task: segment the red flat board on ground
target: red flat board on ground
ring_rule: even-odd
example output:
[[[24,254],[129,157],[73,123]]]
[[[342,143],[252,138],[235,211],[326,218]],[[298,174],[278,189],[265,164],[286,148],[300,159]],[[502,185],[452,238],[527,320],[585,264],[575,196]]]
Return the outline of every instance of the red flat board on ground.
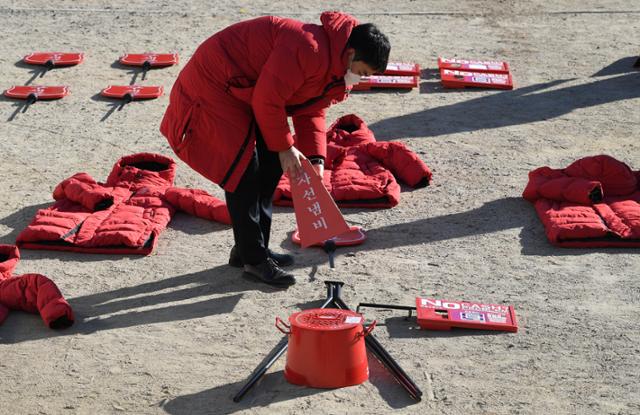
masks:
[[[502,61],[480,60],[451,59],[440,57],[438,59],[438,65],[439,69],[445,69],[478,72],[505,73],[509,73],[509,63]]]
[[[353,246],[362,244],[366,239],[366,234],[363,228],[356,226],[351,226],[349,230],[345,233],[336,236],[329,239],[333,240],[336,246]],[[296,229],[292,235],[292,241],[297,244],[301,243],[298,229]],[[323,241],[312,245],[322,247],[325,241]]]
[[[34,52],[24,57],[23,60],[26,63],[36,65],[47,65],[48,61],[54,66],[69,66],[76,65],[82,62],[84,57],[84,53],[73,53],[51,52]]]
[[[302,247],[308,247],[315,244],[320,243],[350,230],[335,202],[324,186],[321,179],[309,161],[305,159],[302,163],[302,172],[295,177],[290,178],[291,190],[295,214]]]
[[[473,87],[497,89],[513,89],[513,84],[511,74],[483,73],[441,69],[440,71],[442,84],[446,88],[458,88]]]
[[[383,75],[402,76],[420,76],[420,67],[417,63],[394,62],[389,62]]]
[[[152,99],[160,97],[163,94],[164,90],[162,86],[152,86],[130,85],[123,86],[109,86],[101,91],[101,95],[106,97],[123,99],[129,94],[133,100],[148,99]]]
[[[421,328],[432,330],[449,330],[453,328],[460,328],[517,332],[518,328],[514,306],[453,301],[416,297],[417,321]]]
[[[50,100],[63,98],[69,94],[69,86],[13,86],[4,92],[4,95],[10,98],[19,99],[28,99],[33,93],[37,100]]]
[[[126,54],[119,58],[119,62],[124,65],[135,66],[144,66],[146,61],[150,67],[163,67],[177,64],[179,60],[177,53],[143,53],[141,54]]]
[[[361,78],[361,82],[353,86],[353,90],[356,91],[368,90],[374,88],[408,89],[414,88],[418,86],[418,76],[396,76],[374,75]]]

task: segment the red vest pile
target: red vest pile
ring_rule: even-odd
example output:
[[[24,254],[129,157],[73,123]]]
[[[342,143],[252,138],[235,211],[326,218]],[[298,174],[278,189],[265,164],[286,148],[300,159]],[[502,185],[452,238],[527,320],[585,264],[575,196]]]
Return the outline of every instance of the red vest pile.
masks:
[[[123,157],[114,166],[105,184],[99,183],[86,173],[79,173],[59,183],[52,194],[56,202],[48,208],[39,210],[31,223],[17,238],[17,244],[22,248],[60,250],[82,252],[118,254],[148,254],[153,251],[160,233],[165,229],[176,209],[208,219],[230,224],[230,219],[225,203],[201,190],[173,188],[176,165],[172,159],[161,155],[145,153]]]
[[[377,142],[373,133],[362,119],[355,115],[351,114],[339,118],[330,128],[326,135],[327,145],[327,153],[323,183],[339,206],[349,207],[388,208],[398,205],[400,198],[400,186],[396,180],[397,178],[412,187],[423,187],[429,184],[432,174],[427,165],[413,152],[400,142]],[[274,203],[278,205],[291,206],[292,202],[288,175],[283,175],[274,195]]]
[[[640,171],[634,171],[625,164],[609,156],[599,155],[578,160],[564,169],[539,168],[529,172],[529,182],[523,194],[524,198],[534,204],[537,213],[544,225],[547,237],[552,244],[564,247],[640,247]]]
[[[14,277],[13,272],[20,258],[19,248],[12,245],[0,245],[0,325],[4,322],[10,310],[17,310],[40,314],[47,327],[54,329],[59,329],[71,326],[74,322],[74,315],[70,306],[64,298],[55,283],[43,275],[37,274],[26,274]]]

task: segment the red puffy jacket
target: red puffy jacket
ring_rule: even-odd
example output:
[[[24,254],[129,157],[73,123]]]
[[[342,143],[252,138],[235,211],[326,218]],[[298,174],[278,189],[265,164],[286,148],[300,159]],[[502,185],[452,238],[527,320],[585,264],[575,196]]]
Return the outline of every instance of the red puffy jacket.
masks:
[[[355,115],[351,114],[339,118],[330,128],[326,135],[327,151],[323,183],[339,206],[349,207],[389,208],[398,205],[400,198],[400,186],[396,180],[396,177],[413,188],[428,186],[432,176],[430,169],[418,156],[403,144],[398,142],[377,142],[373,133],[362,119]],[[274,203],[283,206],[291,206],[292,202],[288,175],[283,175],[274,195]]]
[[[13,276],[12,274],[20,256],[18,248],[12,245],[0,245],[0,325],[4,322],[10,310],[17,310],[40,314],[48,328],[59,329],[71,326],[74,321],[74,315],[70,306],[64,298],[53,281],[40,274],[27,274],[19,276]]]
[[[228,191],[234,191],[250,159],[255,146],[255,126],[256,122],[270,151],[285,151],[294,143],[287,120],[290,115],[298,138],[298,147],[306,155],[325,156],[325,110],[332,104],[344,100],[347,92],[343,78],[348,64],[345,48],[350,34],[357,21],[349,15],[336,12],[326,12],[321,15],[322,25],[309,24],[290,19],[268,16],[237,23],[217,33],[200,45],[177,79],[171,91],[170,102],[159,128],[176,154],[192,168]]]
[[[176,166],[172,159],[158,154],[141,153],[123,157],[114,166],[105,184],[98,183],[86,173],[79,173],[59,183],[52,194],[56,202],[48,208],[39,210],[31,223],[18,235],[17,244],[21,247],[31,249],[47,249],[97,253],[148,254],[153,251],[159,235],[166,227],[176,208],[204,218],[230,224],[230,218],[225,203],[201,190],[172,188]]]
[[[537,213],[543,223],[548,240],[555,245],[566,247],[640,247],[640,171],[634,172],[625,164],[609,156],[599,155],[578,160],[564,169],[539,168],[529,172],[529,180],[522,197],[534,204]]]

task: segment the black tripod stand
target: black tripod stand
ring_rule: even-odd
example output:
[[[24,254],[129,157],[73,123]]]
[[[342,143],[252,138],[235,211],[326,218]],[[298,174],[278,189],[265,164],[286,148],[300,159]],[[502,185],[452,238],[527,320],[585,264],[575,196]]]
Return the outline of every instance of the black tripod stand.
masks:
[[[422,392],[405,372],[377,340],[373,335],[369,334],[365,339],[366,347],[384,366],[413,399],[417,401],[421,400]],[[288,345],[287,341],[281,341],[263,363],[256,368],[249,379],[237,394],[233,398],[234,402],[239,402],[244,396],[258,381],[268,370],[284,353],[287,349]],[[327,298],[320,308],[335,308],[348,310],[349,308],[341,298],[341,290],[344,283],[337,281],[325,281],[327,292]]]

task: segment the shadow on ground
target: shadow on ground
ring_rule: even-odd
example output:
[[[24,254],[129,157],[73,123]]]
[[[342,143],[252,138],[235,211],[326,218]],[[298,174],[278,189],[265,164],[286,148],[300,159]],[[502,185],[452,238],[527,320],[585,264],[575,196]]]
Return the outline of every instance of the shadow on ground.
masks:
[[[246,379],[237,382],[226,384],[192,394],[180,396],[166,403],[162,408],[171,415],[203,415],[213,413],[211,409],[215,402],[216,414],[226,415],[254,408],[266,407],[272,404],[324,393],[332,393],[333,389],[321,389],[311,388],[289,384],[284,378],[284,374],[282,370],[271,373],[267,373],[244,397],[239,403],[233,402],[232,397],[245,385]],[[417,403],[412,400],[375,357],[368,353],[370,376],[369,381],[377,390],[390,407],[394,409],[404,408]],[[360,386],[353,386],[348,389],[350,394],[367,394]],[[285,359],[284,355],[281,359]]]
[[[70,329],[55,331],[44,328],[39,316],[14,311],[0,328],[0,344],[8,344],[53,337],[82,334],[89,334],[100,331],[151,324],[186,320],[231,312],[242,297],[242,291],[259,290],[266,292],[275,292],[271,287],[242,279],[238,270],[225,265],[210,269],[101,293],[67,299],[75,312],[76,322]],[[191,301],[186,303],[166,305],[185,300]]]
[[[370,125],[378,140],[387,140],[402,137],[433,137],[442,135],[526,124],[553,119],[569,113],[575,110],[640,97],[640,72],[629,67],[630,73],[613,77],[595,80],[591,79],[583,84],[556,88],[574,79],[556,80],[506,91],[497,92],[448,105],[431,108],[382,120]],[[423,92],[434,92],[437,85],[432,82],[420,87]]]

